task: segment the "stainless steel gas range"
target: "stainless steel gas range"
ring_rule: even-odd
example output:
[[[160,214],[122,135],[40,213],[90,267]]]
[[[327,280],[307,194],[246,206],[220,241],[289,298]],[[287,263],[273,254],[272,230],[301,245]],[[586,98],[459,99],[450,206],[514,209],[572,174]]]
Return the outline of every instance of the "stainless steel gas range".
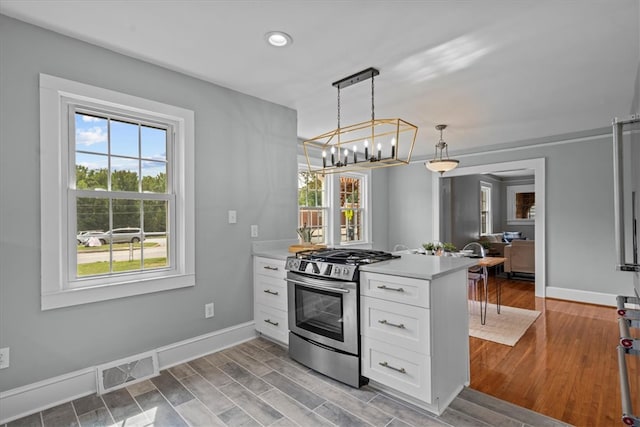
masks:
[[[357,249],[321,249],[323,250],[304,251],[287,258],[286,263],[288,290],[289,355],[293,359],[323,374],[354,387],[359,387],[368,381],[360,375],[359,266],[390,259],[396,257],[387,252]]]

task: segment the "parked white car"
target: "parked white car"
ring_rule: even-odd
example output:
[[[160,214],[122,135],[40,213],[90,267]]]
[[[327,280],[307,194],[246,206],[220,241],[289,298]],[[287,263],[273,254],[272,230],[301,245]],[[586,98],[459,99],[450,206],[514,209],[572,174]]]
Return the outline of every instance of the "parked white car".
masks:
[[[144,240],[143,234],[140,228],[134,228],[129,227],[125,228],[120,228],[114,229],[110,232],[104,233],[106,237],[106,242],[117,243],[124,243],[128,242],[133,243],[137,243]]]
[[[82,231],[78,232],[77,237],[77,244],[85,244],[88,242],[89,238],[94,236],[98,236],[98,237],[104,234],[104,231],[100,230],[84,230],[86,231]]]
[[[116,243],[137,243],[145,239],[140,228],[130,227],[124,228],[117,228],[107,232],[99,231],[84,231],[78,234],[77,238],[78,244],[82,244],[87,245],[90,239],[94,238],[100,241],[101,244]]]

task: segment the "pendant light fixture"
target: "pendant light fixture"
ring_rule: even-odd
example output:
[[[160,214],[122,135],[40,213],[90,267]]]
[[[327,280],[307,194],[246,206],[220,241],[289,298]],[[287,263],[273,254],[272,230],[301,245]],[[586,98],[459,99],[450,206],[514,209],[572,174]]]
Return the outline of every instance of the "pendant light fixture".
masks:
[[[332,86],[337,87],[337,128],[316,137],[302,142],[310,173],[329,174],[409,164],[417,132],[417,127],[399,118],[387,119],[376,119],[374,101],[374,77],[380,74],[378,69],[370,68],[333,83]],[[340,91],[347,87],[371,78],[371,120],[343,127],[341,126]]]
[[[426,168],[434,172],[438,172],[442,175],[443,173],[454,169],[458,166],[459,160],[449,159],[447,143],[443,139],[442,132],[448,126],[444,124],[438,124],[435,128],[440,131],[440,140],[435,146],[435,154],[434,159],[425,163]],[[442,153],[446,153],[444,158]]]

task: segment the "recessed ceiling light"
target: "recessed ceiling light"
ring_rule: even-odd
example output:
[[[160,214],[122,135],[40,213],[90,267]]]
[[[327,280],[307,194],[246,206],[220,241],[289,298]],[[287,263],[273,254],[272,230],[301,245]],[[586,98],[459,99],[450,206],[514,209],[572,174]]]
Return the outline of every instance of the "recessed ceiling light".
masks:
[[[286,33],[279,31],[272,31],[265,34],[265,38],[267,42],[271,45],[275,47],[283,47],[288,45],[293,42],[291,36]]]

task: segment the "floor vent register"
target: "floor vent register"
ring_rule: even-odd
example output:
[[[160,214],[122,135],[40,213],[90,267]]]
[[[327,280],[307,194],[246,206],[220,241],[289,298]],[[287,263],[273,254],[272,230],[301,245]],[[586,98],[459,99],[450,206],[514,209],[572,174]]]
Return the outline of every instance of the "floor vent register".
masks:
[[[159,375],[157,352],[152,352],[141,354],[106,364],[98,366],[96,372],[97,376],[98,394],[100,395]]]

